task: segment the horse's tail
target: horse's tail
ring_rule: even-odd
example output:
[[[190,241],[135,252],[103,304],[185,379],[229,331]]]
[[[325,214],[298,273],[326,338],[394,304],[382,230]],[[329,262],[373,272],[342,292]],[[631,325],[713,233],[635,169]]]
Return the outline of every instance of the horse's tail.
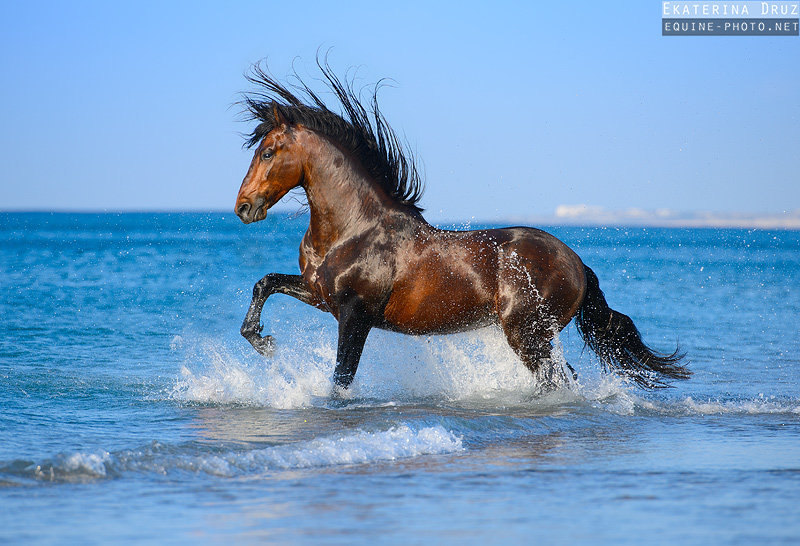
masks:
[[[667,379],[688,379],[692,372],[680,364],[685,355],[677,350],[671,354],[663,354],[652,351],[643,341],[631,318],[610,308],[599,285],[598,278],[590,268],[584,265],[587,284],[585,297],[576,315],[576,325],[586,344],[598,355],[604,366],[625,375],[642,387],[649,388],[658,388],[669,387]]]

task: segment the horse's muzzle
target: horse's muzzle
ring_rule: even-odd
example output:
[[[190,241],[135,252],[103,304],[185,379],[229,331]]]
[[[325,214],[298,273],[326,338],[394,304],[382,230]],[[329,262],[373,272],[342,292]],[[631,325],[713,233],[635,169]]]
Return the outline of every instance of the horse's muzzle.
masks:
[[[245,201],[237,204],[235,212],[242,222],[246,224],[262,220],[266,217],[266,211],[264,205],[264,198],[258,198],[255,204]]]
[[[242,222],[247,224],[253,221],[250,218],[250,212],[253,207],[249,203],[245,202],[238,205],[235,212]]]

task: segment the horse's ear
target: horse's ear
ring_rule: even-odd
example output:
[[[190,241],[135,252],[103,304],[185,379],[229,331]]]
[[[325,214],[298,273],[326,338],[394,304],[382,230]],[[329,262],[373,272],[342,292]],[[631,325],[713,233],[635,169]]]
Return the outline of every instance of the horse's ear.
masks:
[[[284,125],[288,125],[287,121],[279,109],[277,103],[273,102],[272,107],[273,111],[273,115],[275,123],[275,127],[279,127]]]

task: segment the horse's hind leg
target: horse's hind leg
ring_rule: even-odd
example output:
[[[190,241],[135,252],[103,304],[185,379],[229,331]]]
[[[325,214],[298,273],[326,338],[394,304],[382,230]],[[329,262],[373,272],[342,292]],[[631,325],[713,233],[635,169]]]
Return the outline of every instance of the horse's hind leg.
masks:
[[[567,384],[567,377],[562,367],[552,360],[552,349],[551,340],[555,334],[554,321],[537,306],[524,306],[524,308],[508,309],[506,313],[500,315],[500,323],[509,344],[523,363],[537,379],[545,391],[551,391]]]
[[[270,273],[257,282],[254,287],[251,303],[240,330],[241,335],[250,342],[257,352],[265,356],[271,356],[275,347],[272,336],[261,336],[263,328],[260,322],[263,306],[269,296],[276,293],[286,294],[310,305],[320,305],[300,275],[294,275]]]

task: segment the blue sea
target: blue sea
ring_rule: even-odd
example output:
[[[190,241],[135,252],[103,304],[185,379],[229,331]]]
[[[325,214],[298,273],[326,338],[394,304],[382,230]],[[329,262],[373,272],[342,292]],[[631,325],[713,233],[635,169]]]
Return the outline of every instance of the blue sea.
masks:
[[[352,389],[345,397],[331,397],[336,333],[334,318],[283,295],[272,296],[263,312],[264,332],[274,334],[278,352],[269,360],[259,355],[238,335],[254,282],[269,272],[296,273],[298,248],[308,218],[271,213],[265,221],[245,227],[232,213],[94,214],[2,213],[0,227],[0,544],[187,543],[396,544],[676,544],[798,544],[800,533],[800,232],[747,230],[543,227],[570,245],[597,274],[611,306],[631,316],[650,345],[663,351],[684,349],[695,376],[668,389],[649,393],[606,373],[570,324],[556,341],[556,356],[577,368],[578,381],[545,395],[494,327],[450,336],[412,337],[372,330]]]

